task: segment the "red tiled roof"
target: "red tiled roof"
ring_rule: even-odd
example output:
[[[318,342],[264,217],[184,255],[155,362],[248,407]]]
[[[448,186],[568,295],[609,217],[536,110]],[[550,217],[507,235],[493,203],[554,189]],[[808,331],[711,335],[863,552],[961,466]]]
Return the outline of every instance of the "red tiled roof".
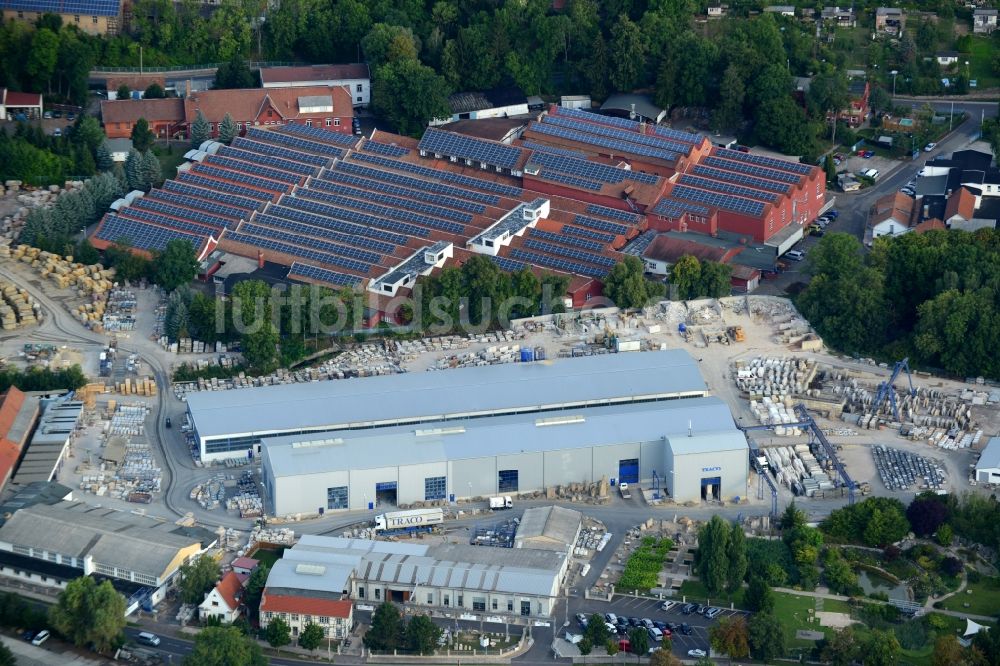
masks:
[[[944,218],[949,219],[956,215],[960,216],[966,220],[972,219],[975,212],[975,196],[966,187],[961,187],[952,194],[947,203]]]
[[[914,227],[914,232],[919,234],[934,230],[946,230],[947,226],[939,219],[934,218],[920,223]]]
[[[10,91],[5,88],[0,88],[0,99],[5,105],[17,107],[24,106],[42,106],[42,95],[38,93],[30,93]]]
[[[365,79],[371,78],[368,65],[361,63],[356,64],[333,64],[323,65],[278,67],[260,68],[261,83],[290,83],[302,81],[325,81],[332,80]]]
[[[24,393],[12,386],[4,393],[0,397],[0,438],[6,438],[18,414],[24,403],[25,397]]]
[[[710,260],[717,262],[721,262],[725,260],[727,252],[725,248],[714,247],[683,239],[673,238],[668,235],[659,235],[642,254],[645,257],[670,263],[674,263],[685,255],[691,255],[702,261]]]
[[[220,580],[215,589],[227,604],[230,610],[235,610],[238,606],[238,596],[242,589],[242,584],[239,578],[234,572],[230,571]]]
[[[107,91],[116,91],[120,86],[124,84],[132,91],[145,91],[151,84],[156,83],[162,88],[166,87],[165,77],[161,75],[144,75],[131,74],[107,78],[106,83]]]
[[[15,443],[3,437],[0,441],[0,487],[1,489],[9,478],[20,456],[21,450]]]
[[[258,566],[259,562],[255,559],[247,557],[238,557],[230,564],[234,568],[240,568],[252,570]]]
[[[260,611],[294,613],[317,616],[347,618],[351,616],[352,604],[351,600],[329,600],[298,596],[268,594],[265,589],[260,606]]]
[[[175,122],[179,123],[184,121],[184,100],[177,98],[126,100],[102,101],[101,106],[102,119],[105,124],[116,122],[126,122],[133,123],[144,117],[148,122]]]
[[[323,114],[299,114],[299,99],[306,97],[331,97],[333,109],[328,115],[332,117],[351,117],[353,113],[351,96],[343,87],[333,86],[310,86],[289,88],[208,90],[193,93],[183,100],[187,122],[193,123],[199,109],[208,121],[214,123],[222,121],[227,111],[237,122],[255,121],[268,103],[280,116],[274,120],[296,120],[300,115],[312,117]]]

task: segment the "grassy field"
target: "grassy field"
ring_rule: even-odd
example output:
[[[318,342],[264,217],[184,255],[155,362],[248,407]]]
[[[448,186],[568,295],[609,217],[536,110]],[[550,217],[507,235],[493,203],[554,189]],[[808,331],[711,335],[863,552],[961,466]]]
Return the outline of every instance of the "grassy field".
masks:
[[[262,565],[266,565],[271,568],[277,560],[280,559],[284,549],[274,550],[262,548],[253,553],[252,558],[258,561]]]
[[[155,145],[152,150],[160,162],[162,176],[164,180],[175,178],[177,174],[177,166],[185,162],[184,155],[186,148],[175,144],[169,153],[165,146]]]
[[[700,581],[692,580],[685,580],[680,587],[679,595],[684,595],[688,602],[705,604],[709,600],[711,605],[729,607],[730,603],[734,603],[736,608],[741,608],[743,593],[742,589],[731,595],[726,592],[714,593],[710,593]]]
[[[964,68],[965,59],[969,61],[970,79],[977,80],[977,89],[1000,86],[1000,81],[993,69],[992,60],[995,51],[990,38],[975,36],[972,42],[971,52],[967,54],[959,54],[961,65],[960,70]]]
[[[816,599],[812,597],[802,596],[785,593],[775,593],[775,614],[785,629],[787,645],[791,648],[812,648],[815,641],[796,639],[796,631],[801,630],[809,630],[822,632],[829,637],[834,632],[832,628],[820,626],[818,623],[809,621],[813,614],[809,611],[814,611],[816,607]],[[850,613],[850,606],[845,602],[834,600],[824,600],[822,608],[824,612]]]
[[[990,577],[984,577],[980,582],[968,585],[966,590],[942,602],[942,606],[948,610],[964,612],[972,614],[992,616],[1000,614],[1000,578]]]

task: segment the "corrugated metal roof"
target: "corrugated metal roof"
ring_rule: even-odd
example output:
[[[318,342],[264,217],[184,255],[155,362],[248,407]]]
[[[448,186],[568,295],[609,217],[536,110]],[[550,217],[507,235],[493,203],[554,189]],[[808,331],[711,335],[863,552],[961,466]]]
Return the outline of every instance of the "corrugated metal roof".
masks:
[[[189,394],[187,400],[199,437],[206,438],[388,425],[405,420],[439,420],[508,411],[537,411],[565,406],[630,399],[705,394],[706,386],[693,359],[685,350],[676,350],[595,356],[538,363],[520,363],[407,374]]]
[[[1000,469],[1000,437],[992,437],[989,441],[986,447],[982,452],[980,459],[976,465],[976,470]]]

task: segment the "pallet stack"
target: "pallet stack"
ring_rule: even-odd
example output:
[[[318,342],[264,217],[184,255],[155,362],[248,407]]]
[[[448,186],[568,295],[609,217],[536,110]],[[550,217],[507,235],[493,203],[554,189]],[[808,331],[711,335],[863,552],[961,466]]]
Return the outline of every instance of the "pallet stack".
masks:
[[[13,330],[21,326],[33,325],[37,323],[35,312],[31,298],[28,292],[7,281],[0,281],[0,326],[4,330]]]
[[[124,395],[157,396],[157,386],[154,378],[148,377],[144,377],[138,379],[126,378],[121,382],[115,384],[115,391]]]

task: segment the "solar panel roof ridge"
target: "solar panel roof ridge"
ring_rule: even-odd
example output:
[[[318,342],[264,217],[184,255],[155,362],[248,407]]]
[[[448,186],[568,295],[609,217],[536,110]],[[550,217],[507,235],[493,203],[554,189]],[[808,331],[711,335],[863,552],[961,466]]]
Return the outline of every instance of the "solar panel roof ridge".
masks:
[[[188,172],[207,179],[227,183],[249,190],[263,194],[286,194],[290,188],[286,188],[270,190],[244,182],[230,180],[225,177],[197,170],[200,165],[196,165]],[[224,167],[215,167],[221,170]],[[276,183],[274,187],[280,187]],[[240,173],[235,171],[232,173]]]
[[[741,192],[745,190],[746,194],[743,194],[723,189],[729,181],[723,181],[721,182],[693,174],[684,174],[677,183],[679,184],[721,194],[762,201],[773,202],[782,197],[779,193],[754,190],[754,188],[744,186],[740,186],[734,183],[730,183],[731,189],[738,188]]]
[[[129,210],[131,206],[118,210],[120,216],[124,216],[133,221],[145,224],[153,224],[161,227],[174,229],[178,231],[185,231],[188,233],[197,233],[192,231],[166,226],[170,220],[175,220],[179,223],[184,223],[202,227],[205,231],[205,235],[213,235],[221,230],[196,221],[188,220],[155,211],[144,211],[163,217],[168,218],[168,220],[162,223],[151,220],[142,219],[139,213],[143,212],[144,209],[134,209],[131,213]]]
[[[161,188],[153,191],[165,196],[180,198],[186,200],[190,200],[199,205],[209,205],[215,207],[234,211],[234,215],[226,214],[230,217],[244,218],[257,209],[247,205],[243,205],[229,201],[220,201],[216,199],[192,194],[179,190]],[[152,192],[146,197],[147,198],[152,195]],[[208,190],[206,194],[212,194]],[[168,197],[167,201],[172,201]]]
[[[661,147],[665,150],[683,155],[688,157],[695,146],[691,144],[682,144],[671,141],[661,135],[645,133],[637,129],[633,131],[622,127],[591,123],[570,118],[555,116],[543,116],[543,122],[550,118],[556,124],[572,129],[577,129],[582,132],[619,140],[629,143],[649,146],[654,148]],[[588,125],[593,126],[593,130],[585,129]]]
[[[141,202],[161,204],[177,208],[185,209],[208,216],[217,217],[233,221],[238,221],[241,217],[208,209],[204,209],[193,206],[186,203],[176,202],[166,198],[161,198],[155,195],[156,189],[140,199],[136,204]],[[211,202],[204,202],[207,204]]]
[[[304,174],[272,166],[259,164],[240,158],[219,154],[210,156],[204,164],[217,168],[224,168],[249,177],[260,177],[266,180],[271,179],[293,184],[305,178]],[[219,160],[236,162],[247,165],[253,169],[245,172],[239,170],[236,165],[231,166]],[[285,181],[286,178],[294,178],[294,181]]]
[[[256,166],[263,166],[288,171],[292,174],[298,175],[303,173],[307,169],[310,174],[323,167],[319,165],[302,162],[277,155],[236,147],[229,146],[224,148],[223,156],[247,162]],[[254,160],[260,160],[259,164]]]

